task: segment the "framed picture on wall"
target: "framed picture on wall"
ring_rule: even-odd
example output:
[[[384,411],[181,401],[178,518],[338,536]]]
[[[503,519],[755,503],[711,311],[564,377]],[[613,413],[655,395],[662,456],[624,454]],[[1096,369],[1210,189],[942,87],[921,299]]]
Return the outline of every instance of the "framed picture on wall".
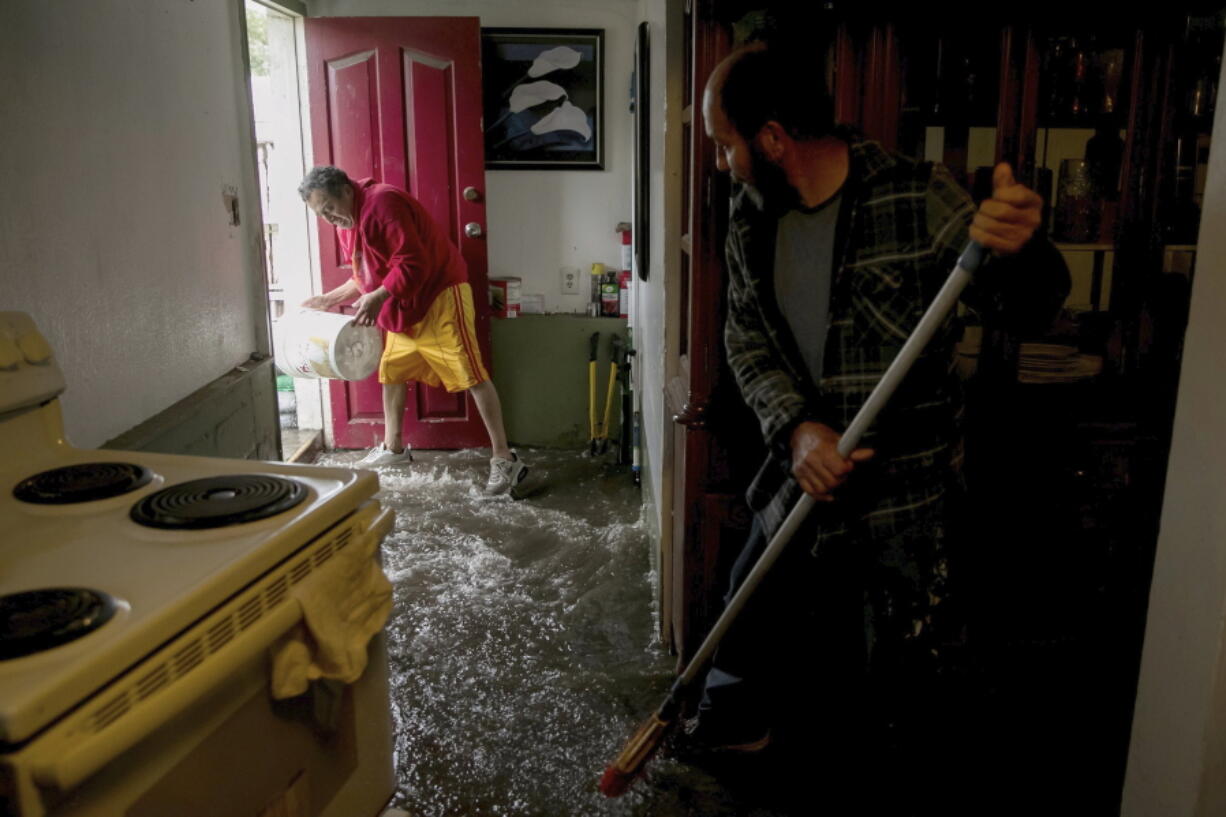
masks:
[[[639,278],[644,281],[648,279],[650,235],[650,181],[651,177],[650,156],[651,137],[650,72],[650,51],[649,22],[641,22],[638,28],[635,51],[635,73],[633,85],[633,106],[636,136],[634,156],[635,170],[634,203],[634,232],[633,237],[635,264]]]
[[[485,161],[486,169],[603,169],[603,29],[579,29],[482,28]]]

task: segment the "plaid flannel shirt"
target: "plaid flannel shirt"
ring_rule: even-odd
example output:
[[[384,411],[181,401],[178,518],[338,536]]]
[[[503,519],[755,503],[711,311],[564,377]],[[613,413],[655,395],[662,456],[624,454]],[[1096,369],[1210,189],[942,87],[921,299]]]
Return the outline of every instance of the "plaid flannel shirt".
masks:
[[[773,295],[775,236],[779,213],[770,211],[751,188],[743,187],[734,194],[726,249],[729,283],[725,340],[729,363],[744,399],[757,416],[770,453],[748,490],[747,500],[771,536],[802,493],[791,474],[790,435],[800,421],[813,420],[843,431],[851,422],[946,279],[969,240],[968,228],[975,210],[972,200],[943,167],[890,154],[876,144],[846,129],[839,134],[850,144],[850,174],[842,193],[833,267],[834,275],[821,381],[813,384]],[[962,484],[962,391],[954,365],[959,328],[954,317],[947,319],[859,444],[877,451],[839,490],[838,501],[817,507],[818,533],[814,551],[832,537],[853,535],[881,541],[908,529],[939,508],[943,495]],[[1045,253],[1058,255],[1047,241],[1033,241],[1020,255],[986,264],[963,295],[963,301],[981,310],[1007,308],[1011,288],[1015,308],[1059,307],[1069,286],[1062,262],[1040,257]],[[1037,245],[1041,271],[1032,275]],[[1025,285],[1006,283],[1024,273]]]

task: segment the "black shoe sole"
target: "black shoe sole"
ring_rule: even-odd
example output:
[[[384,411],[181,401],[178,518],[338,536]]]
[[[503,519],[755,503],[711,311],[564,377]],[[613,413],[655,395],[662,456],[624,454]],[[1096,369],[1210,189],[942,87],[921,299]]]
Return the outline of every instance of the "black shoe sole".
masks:
[[[525,466],[520,473],[519,479],[516,482],[508,491],[509,496],[514,500],[518,500],[523,498],[527,495],[521,488],[529,472],[530,468]]]

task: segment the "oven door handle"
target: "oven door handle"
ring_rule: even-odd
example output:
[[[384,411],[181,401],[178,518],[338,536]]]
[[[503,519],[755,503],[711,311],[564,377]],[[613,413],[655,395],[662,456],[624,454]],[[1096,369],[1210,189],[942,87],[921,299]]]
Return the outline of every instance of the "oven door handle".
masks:
[[[264,596],[267,585],[275,582],[277,577],[267,577],[197,625],[166,654],[150,659],[141,668],[118,680],[116,692],[99,696],[106,706],[86,706],[55,726],[38,745],[43,750],[31,758],[31,775],[38,785],[65,791],[79,784],[115,758],[226,683],[248,663],[256,660],[304,618],[301,606],[291,595],[265,611],[263,615],[188,671],[143,700],[137,697],[135,675],[147,678],[158,664],[172,665],[184,651],[183,645],[197,640],[206,644],[210,633],[224,617],[238,618],[254,597]],[[372,502],[358,512],[361,536],[382,540],[394,525],[395,513]],[[124,714],[97,726],[98,709],[124,707]]]
[[[366,529],[368,535],[374,535],[380,540],[384,539],[393,530],[395,521],[395,513],[393,509],[389,508],[383,508],[378,516]]]

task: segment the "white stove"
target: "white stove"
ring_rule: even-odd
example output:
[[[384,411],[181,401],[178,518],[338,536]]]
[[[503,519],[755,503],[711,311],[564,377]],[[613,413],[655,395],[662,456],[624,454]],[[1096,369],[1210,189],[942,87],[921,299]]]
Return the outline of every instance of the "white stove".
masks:
[[[245,813],[375,815],[391,795],[392,777],[385,655],[381,637],[371,643],[371,660],[361,680],[341,693],[349,722],[329,726],[351,735],[355,745],[344,757],[332,756],[317,724],[290,729],[293,718],[269,698],[267,650],[303,620],[293,589],[344,548],[389,532],[392,518],[373,498],[379,481],[368,471],[277,463],[73,448],[64,438],[58,396],[65,386],[51,349],[25,314],[0,312],[0,665],[0,815],[108,815]],[[262,783],[225,784],[233,771],[206,768],[216,749],[251,731],[276,736],[268,747],[251,747],[247,766],[264,754],[299,758]]]

